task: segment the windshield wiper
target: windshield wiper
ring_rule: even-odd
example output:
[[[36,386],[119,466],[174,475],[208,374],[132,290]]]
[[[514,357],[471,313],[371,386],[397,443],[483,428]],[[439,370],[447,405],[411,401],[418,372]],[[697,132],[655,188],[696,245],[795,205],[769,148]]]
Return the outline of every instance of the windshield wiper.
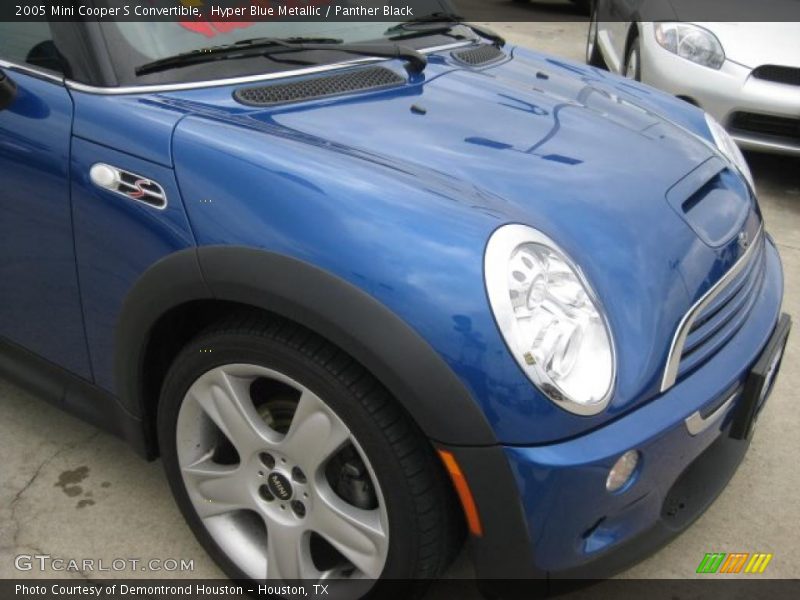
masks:
[[[417,73],[422,72],[427,65],[427,57],[411,48],[393,43],[380,42],[376,43],[344,43],[342,39],[315,37],[271,38],[265,37],[245,40],[232,44],[209,47],[167,57],[139,66],[134,70],[137,76],[214,61],[256,57],[282,53],[315,50],[336,51],[365,56],[402,59],[406,61],[410,70]]]
[[[244,58],[262,55],[264,49],[275,47],[282,48],[288,47],[293,48],[298,44],[312,43],[317,44],[341,44],[343,40],[336,38],[312,38],[254,38],[239,41],[235,43],[202,48],[166,57],[147,63],[136,68],[135,73],[139,76],[170,69],[210,62],[235,58]]]
[[[465,27],[499,47],[505,46],[506,41],[502,36],[487,28],[477,25],[465,22],[462,17],[454,13],[436,12],[421,17],[402,22],[388,29],[383,33],[393,40],[397,40],[435,33],[448,33],[453,28],[458,25]]]

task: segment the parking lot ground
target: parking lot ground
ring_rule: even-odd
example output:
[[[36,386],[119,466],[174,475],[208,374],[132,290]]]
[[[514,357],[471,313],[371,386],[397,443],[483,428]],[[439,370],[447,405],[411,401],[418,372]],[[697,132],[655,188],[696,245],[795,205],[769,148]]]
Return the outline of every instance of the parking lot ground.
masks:
[[[159,462],[146,463],[133,454],[125,444],[65,414],[7,382],[0,382],[0,578],[62,576],[97,577],[98,573],[22,573],[14,568],[14,556],[37,553],[70,558],[168,558],[194,560],[193,571],[185,573],[125,571],[109,575],[128,577],[188,576],[213,578],[222,576],[193,538],[173,502]],[[800,461],[798,393],[800,386],[800,334],[796,330],[790,340],[782,371],[769,404],[759,423],[751,450],[729,487],[703,517],[673,543],[622,576],[638,578],[691,578],[705,552],[769,552],[775,555],[763,577],[800,578],[798,526],[800,513],[797,491],[800,487]],[[800,320],[800,171],[797,159],[750,155],[768,228],[779,245],[786,276],[784,310]],[[578,60],[582,59],[586,25],[578,22],[552,23],[500,23],[491,25],[516,42]],[[473,570],[463,555],[448,572],[449,577],[469,577]]]

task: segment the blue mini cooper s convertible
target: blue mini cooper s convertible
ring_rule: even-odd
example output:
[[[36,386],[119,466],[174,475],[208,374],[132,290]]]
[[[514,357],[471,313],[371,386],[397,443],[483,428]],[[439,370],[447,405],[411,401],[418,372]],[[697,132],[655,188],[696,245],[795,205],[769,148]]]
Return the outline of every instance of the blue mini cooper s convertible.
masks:
[[[750,170],[726,131],[700,110],[633,81],[508,44],[493,32],[442,15],[403,23],[29,22],[0,25],[0,363],[4,371],[64,408],[125,438],[146,458],[162,458],[177,504],[202,545],[230,577],[283,580],[337,578],[429,579],[441,574],[467,535],[478,578],[605,577],[653,551],[690,524],[721,492],[743,457],[778,370],[791,323],[781,312],[783,277],[778,252],[764,226]]]

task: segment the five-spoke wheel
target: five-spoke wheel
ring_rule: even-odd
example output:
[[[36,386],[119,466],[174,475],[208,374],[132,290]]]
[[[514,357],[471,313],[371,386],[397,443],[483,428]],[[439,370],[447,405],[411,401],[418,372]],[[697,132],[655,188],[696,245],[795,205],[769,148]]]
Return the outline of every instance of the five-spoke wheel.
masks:
[[[275,579],[322,579],[345,574],[378,579],[385,564],[388,546],[388,523],[385,504],[370,464],[366,461],[349,429],[324,401],[305,386],[278,372],[258,365],[230,364],[209,370],[192,384],[181,406],[177,424],[177,449],[183,480],[194,508],[215,540],[249,577]],[[340,554],[344,561],[323,567],[312,555],[312,538],[316,534]],[[367,491],[357,498],[338,488],[347,480]],[[254,527],[246,512],[262,520],[264,528]]]
[[[159,404],[158,427],[160,449],[176,500],[198,539],[231,577],[259,580],[394,579],[430,578],[438,575],[455,553],[462,525],[451,487],[429,442],[380,383],[346,354],[301,326],[276,319],[256,323],[232,319],[194,339],[177,356],[165,379]]]

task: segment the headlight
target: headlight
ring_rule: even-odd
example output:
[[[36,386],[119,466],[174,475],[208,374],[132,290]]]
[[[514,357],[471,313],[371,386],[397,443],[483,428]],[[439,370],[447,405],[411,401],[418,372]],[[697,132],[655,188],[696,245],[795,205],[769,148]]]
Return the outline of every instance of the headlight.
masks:
[[[558,405],[571,412],[582,415],[592,415],[601,412],[609,403],[615,378],[615,356],[612,338],[602,306],[580,270],[553,241],[535,229],[517,224],[502,226],[490,237],[485,256],[485,277],[489,300],[500,330],[517,363],[536,386]]]
[[[655,28],[655,36],[658,43],[667,50],[681,57],[701,65],[720,70],[725,60],[724,51],[719,41],[713,33],[701,27],[685,23],[656,23]]]
[[[750,186],[752,191],[755,192],[755,183],[750,169],[742,152],[734,140],[721,124],[715,119],[710,114],[706,113],[706,121],[718,149],[728,161],[734,165],[746,179]]]

